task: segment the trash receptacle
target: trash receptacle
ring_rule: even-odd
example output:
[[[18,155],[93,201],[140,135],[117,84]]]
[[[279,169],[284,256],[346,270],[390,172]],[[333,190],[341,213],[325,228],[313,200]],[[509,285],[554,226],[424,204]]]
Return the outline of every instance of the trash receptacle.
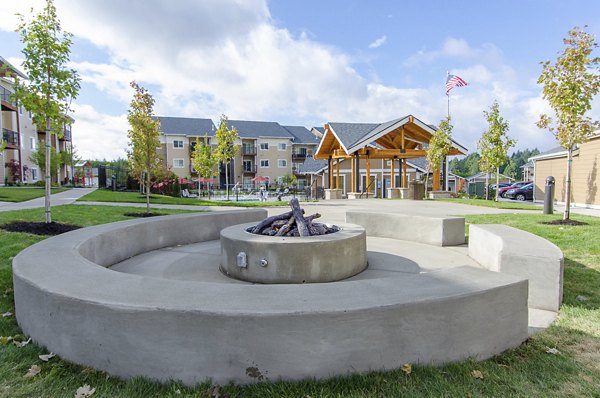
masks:
[[[414,180],[410,182],[410,183],[412,190],[413,196],[412,194],[412,199],[415,200],[423,200],[425,192],[424,185],[423,183],[417,180]]]
[[[552,176],[548,176],[546,180],[545,190],[544,195],[544,209],[543,214],[553,214],[554,195],[555,185],[555,178]]]

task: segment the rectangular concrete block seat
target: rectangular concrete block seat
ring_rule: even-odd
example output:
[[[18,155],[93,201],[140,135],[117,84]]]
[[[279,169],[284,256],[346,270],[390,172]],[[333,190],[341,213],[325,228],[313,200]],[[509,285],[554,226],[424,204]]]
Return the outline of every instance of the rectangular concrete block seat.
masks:
[[[380,237],[411,241],[439,246],[453,246],[465,244],[465,220],[461,217],[434,217],[402,214],[355,211],[348,211],[346,214],[346,222],[360,225],[364,227],[368,236]]]
[[[555,245],[547,240],[528,232],[504,225],[490,224],[492,225],[470,225],[469,232],[469,256],[486,268],[490,270],[522,277],[529,280],[529,307],[557,312],[562,301],[564,257],[562,251]]]

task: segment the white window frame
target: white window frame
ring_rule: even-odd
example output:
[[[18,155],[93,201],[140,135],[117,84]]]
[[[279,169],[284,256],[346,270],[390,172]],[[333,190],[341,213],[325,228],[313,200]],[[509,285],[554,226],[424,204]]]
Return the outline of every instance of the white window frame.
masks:
[[[259,149],[263,151],[268,150],[269,148],[269,144],[265,142],[263,142],[259,144]],[[266,146],[266,148],[263,148],[263,146]]]
[[[29,137],[30,143],[30,148],[33,152],[34,151],[37,149],[37,143],[35,138],[33,137]]]
[[[287,143],[278,143],[278,150],[281,151],[286,151],[287,149]]]
[[[185,159],[181,158],[174,158],[173,161],[173,168],[179,168],[177,169],[184,168],[185,168]],[[179,164],[180,161],[181,166],[177,165]]]
[[[31,168],[30,171],[31,171],[32,181],[34,182],[38,181],[38,169],[36,168]]]
[[[261,159],[260,162],[260,168],[268,168],[270,167],[269,163],[269,159]]]
[[[277,165],[278,163],[278,168],[286,168],[288,167],[287,160],[285,159],[278,159]]]
[[[184,148],[184,144],[185,145],[183,140],[174,140],[172,144],[174,149],[179,149]],[[181,146],[176,145],[176,143],[181,143]]]

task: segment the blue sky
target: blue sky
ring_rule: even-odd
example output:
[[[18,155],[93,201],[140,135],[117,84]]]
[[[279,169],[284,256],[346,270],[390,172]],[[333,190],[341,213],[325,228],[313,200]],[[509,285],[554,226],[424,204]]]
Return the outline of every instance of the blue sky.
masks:
[[[551,134],[534,126],[540,113],[548,110],[536,81],[542,60],[555,59],[569,28],[588,24],[590,33],[600,34],[600,1],[398,1],[184,0],[134,0],[55,0],[64,29],[76,34],[71,60],[83,79],[82,89],[74,104],[76,124],[73,129],[74,144],[85,158],[113,158],[125,156],[127,123],[126,114],[132,93],[127,83],[134,79],[151,90],[156,100],[156,113],[160,115],[213,118],[225,113],[232,119],[265,120],[310,127],[331,121],[380,122],[410,114],[435,125],[446,113],[445,78],[447,70],[464,78],[470,85],[452,90],[451,103],[455,139],[473,151],[485,125],[482,112],[497,99],[519,149],[537,147],[542,150],[557,146]],[[30,7],[41,9],[41,0],[23,0],[4,4],[0,26],[0,54],[18,66],[21,57],[19,35],[12,31],[17,23],[14,12],[27,13]],[[600,118],[597,99],[591,115]]]

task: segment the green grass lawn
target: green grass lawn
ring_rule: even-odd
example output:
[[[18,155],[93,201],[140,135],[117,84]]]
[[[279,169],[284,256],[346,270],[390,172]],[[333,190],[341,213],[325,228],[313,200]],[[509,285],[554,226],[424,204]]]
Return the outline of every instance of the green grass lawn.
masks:
[[[257,207],[288,206],[287,199],[280,202],[251,202],[235,201],[235,195],[230,194],[231,201],[222,201],[208,200],[200,198],[187,198],[167,196],[152,194],[150,200],[151,204],[193,205],[196,206],[221,206],[244,207]],[[115,192],[103,189],[98,189],[89,194],[82,197],[78,201],[107,202],[138,203],[146,203],[146,197],[136,192]]]
[[[43,187],[2,187],[0,190],[0,202],[21,202],[45,196],[45,191]],[[71,188],[52,188],[52,194],[59,193],[67,190]]]
[[[558,217],[539,214],[501,214],[499,215],[467,216],[468,223],[503,223],[535,233],[557,244],[565,253],[564,301],[558,321],[547,330],[535,335],[518,348],[481,362],[468,360],[439,367],[413,364],[412,373],[408,375],[399,370],[371,373],[319,381],[281,382],[267,382],[248,386],[228,385],[221,388],[221,393],[233,397],[441,397],[600,397],[600,219],[576,215],[572,217],[589,225],[576,227],[539,224]],[[211,384],[203,384],[191,389],[177,383],[161,384],[142,379],[123,381],[94,370],[69,363],[56,357],[45,363],[37,357],[41,354],[47,354],[47,350],[32,343],[20,349],[12,344],[2,345],[0,340],[0,397],[73,397],[77,388],[87,384],[97,389],[93,397],[210,397]],[[19,251],[44,238],[27,234],[0,232],[0,313],[7,311],[14,312],[10,261]],[[89,225],[126,219],[123,213],[140,209],[103,206],[83,206],[69,205],[54,207],[53,216],[56,221]],[[0,213],[0,223],[16,220],[43,220],[43,209]],[[0,336],[14,336],[21,333],[13,316],[0,319]],[[22,377],[33,364],[41,366],[41,374],[29,379]],[[483,379],[472,377],[475,370],[482,372]],[[546,352],[550,348],[556,348],[560,353],[554,354]],[[161,213],[178,212],[160,209]],[[403,366],[399,357],[398,367]]]
[[[542,211],[542,207],[533,205],[533,204],[525,202],[505,202],[503,201],[497,202],[493,200],[476,199],[462,198],[450,198],[446,199],[435,199],[436,201],[440,201],[463,204],[478,206],[489,207],[503,209],[532,210]]]

